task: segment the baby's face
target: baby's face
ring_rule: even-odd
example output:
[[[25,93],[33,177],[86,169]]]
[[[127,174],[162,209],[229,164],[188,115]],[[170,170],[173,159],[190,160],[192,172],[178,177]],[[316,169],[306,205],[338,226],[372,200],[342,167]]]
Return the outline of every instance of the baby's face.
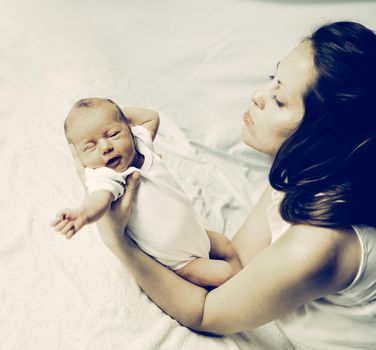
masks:
[[[128,126],[118,118],[116,109],[111,106],[112,105],[93,108],[79,115],[74,117],[69,126],[69,137],[76,148],[79,156],[83,164],[87,167],[91,168],[108,167],[113,169],[118,172],[122,172],[130,166],[135,156],[135,148],[132,135]]]

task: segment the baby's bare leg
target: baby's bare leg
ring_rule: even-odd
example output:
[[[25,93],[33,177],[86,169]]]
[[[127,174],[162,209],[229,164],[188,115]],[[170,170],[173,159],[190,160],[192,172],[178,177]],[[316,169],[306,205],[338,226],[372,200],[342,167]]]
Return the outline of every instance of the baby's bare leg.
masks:
[[[198,258],[190,262],[181,269],[175,271],[177,274],[194,283],[201,286],[207,286],[216,287],[222,284],[235,274],[240,271],[242,267],[238,256],[233,248],[229,239],[223,234],[215,232],[207,231],[211,246],[209,254],[212,259]]]
[[[223,260],[215,260],[203,258],[197,258],[178,270],[174,270],[177,274],[195,284],[206,287],[216,287],[222,284],[230,278],[237,272],[230,263]]]

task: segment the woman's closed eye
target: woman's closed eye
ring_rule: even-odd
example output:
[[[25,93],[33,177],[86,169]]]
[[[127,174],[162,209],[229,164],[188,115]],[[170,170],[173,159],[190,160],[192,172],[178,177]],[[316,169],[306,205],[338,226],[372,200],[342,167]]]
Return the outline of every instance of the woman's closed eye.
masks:
[[[285,104],[278,100],[276,95],[272,95],[272,98],[275,102],[279,108],[281,108],[285,106]],[[275,78],[275,76],[274,75],[270,75],[269,78],[269,79],[273,81]]]
[[[275,102],[279,108],[283,108],[285,105],[277,99],[276,95],[273,95],[272,98]]]

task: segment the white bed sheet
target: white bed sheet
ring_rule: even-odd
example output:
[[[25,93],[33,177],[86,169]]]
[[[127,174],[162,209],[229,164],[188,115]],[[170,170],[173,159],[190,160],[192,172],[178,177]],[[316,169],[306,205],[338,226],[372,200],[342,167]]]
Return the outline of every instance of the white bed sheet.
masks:
[[[2,0],[0,4],[0,123],[2,134],[0,141],[0,199],[1,203],[0,268],[0,349],[288,349],[273,323],[252,332],[217,338],[199,335],[183,327],[166,315],[141,292],[131,276],[101,242],[94,226],[87,227],[69,242],[49,229],[48,222],[61,207],[77,205],[84,195],[76,175],[62,129],[64,118],[71,104],[79,98],[93,96],[109,97],[121,105],[135,105],[151,107],[161,111],[161,126],[156,145],[173,173],[186,191],[206,226],[232,236],[254,204],[265,184],[270,160],[265,156],[244,146],[240,141],[241,119],[253,89],[266,81],[280,58],[316,25],[327,20],[346,19],[357,20],[372,28],[376,25],[376,6],[374,1],[255,1],[237,0],[177,1],[169,0],[109,1],[38,0],[34,1]]]

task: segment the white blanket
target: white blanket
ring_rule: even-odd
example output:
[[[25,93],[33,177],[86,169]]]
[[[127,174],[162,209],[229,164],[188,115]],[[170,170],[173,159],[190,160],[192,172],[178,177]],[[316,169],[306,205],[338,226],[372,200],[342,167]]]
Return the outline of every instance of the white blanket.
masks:
[[[88,1],[2,0],[0,4],[0,131],[0,199],[1,203],[0,268],[0,349],[282,349],[287,348],[273,323],[252,332],[225,337],[208,337],[191,332],[166,315],[142,293],[129,273],[102,244],[94,225],[88,226],[68,242],[49,227],[48,223],[59,208],[79,205],[84,194],[76,174],[63,133],[63,122],[70,105],[79,98],[94,96],[111,98],[119,104],[152,107],[162,112],[161,127],[155,145],[191,200],[206,226],[232,236],[253,206],[266,182],[270,160],[265,156],[244,146],[240,140],[241,119],[254,88],[266,82],[279,59],[316,25],[325,20],[353,19],[375,28],[376,3],[369,1],[331,1],[323,2],[301,1],[189,0]]]

